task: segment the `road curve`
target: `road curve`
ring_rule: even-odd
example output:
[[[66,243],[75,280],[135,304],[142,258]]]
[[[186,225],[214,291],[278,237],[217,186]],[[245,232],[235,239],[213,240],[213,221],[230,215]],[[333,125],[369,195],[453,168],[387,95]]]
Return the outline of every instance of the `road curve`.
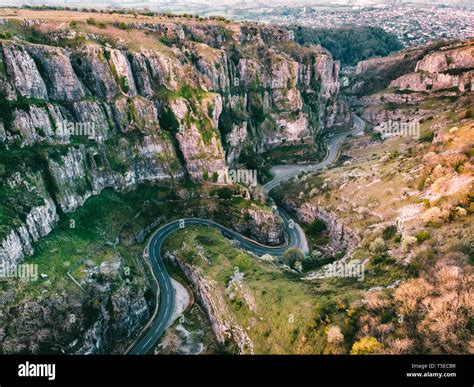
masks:
[[[275,188],[283,182],[288,180],[296,176],[302,172],[312,172],[323,169],[324,167],[328,166],[336,161],[341,146],[345,139],[350,135],[357,135],[363,132],[365,127],[365,123],[362,119],[355,115],[354,116],[354,128],[350,131],[340,132],[330,135],[327,146],[327,153],[325,159],[318,163],[303,165],[282,165],[273,167],[270,171],[274,177],[270,182],[266,183],[263,187],[264,192],[268,194]]]
[[[288,248],[296,247],[302,250],[305,254],[309,253],[305,235],[300,226],[295,223],[282,208],[277,209],[285,224],[286,240],[285,245],[273,247],[260,244],[234,231],[211,220],[196,218],[186,218],[175,220],[161,227],[153,234],[148,243],[148,251],[153,274],[158,284],[160,293],[158,310],[145,332],[127,353],[132,354],[145,354],[149,352],[157,341],[163,334],[170,324],[175,306],[175,292],[161,255],[162,245],[169,235],[182,228],[195,225],[213,227],[219,230],[225,237],[234,241],[241,248],[258,256],[268,254],[281,257]],[[318,170],[333,163],[337,158],[340,147],[345,138],[350,134],[356,134],[363,130],[366,124],[359,117],[355,116],[353,131],[333,134],[329,139],[326,158],[320,164],[284,166],[284,172],[276,175],[273,180],[263,186],[264,190],[267,194],[281,183],[294,177],[303,171],[309,172]]]

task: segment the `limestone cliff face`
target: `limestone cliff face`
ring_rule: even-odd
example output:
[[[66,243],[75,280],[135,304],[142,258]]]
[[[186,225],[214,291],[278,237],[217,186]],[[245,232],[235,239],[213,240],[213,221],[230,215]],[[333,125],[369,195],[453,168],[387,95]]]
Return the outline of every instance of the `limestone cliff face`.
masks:
[[[71,64],[68,53],[64,49],[56,47],[40,45],[27,45],[26,50],[34,60],[42,77],[45,82],[49,99],[57,101],[66,102],[76,101],[86,96],[86,92],[84,87],[75,73]]]
[[[90,299],[84,299],[82,294],[64,293],[39,300],[29,300],[9,310],[5,311],[0,329],[0,353],[5,354],[31,353],[35,354],[47,352],[57,354],[100,354],[123,353],[129,344],[127,340],[137,333],[150,314],[149,307],[145,299],[143,290],[133,290],[129,287],[122,287],[118,292],[101,294],[99,298],[99,305],[92,303]],[[6,301],[11,301],[12,295],[2,291],[2,298]],[[9,331],[15,331],[14,335],[5,335]],[[91,323],[91,312],[95,317]]]
[[[12,192],[7,189],[1,191],[9,210],[20,213],[19,217],[13,216],[2,224],[0,236],[0,257],[14,264],[33,252],[34,242],[51,231],[58,218],[58,213],[74,211],[90,197],[107,188],[125,190],[145,181],[162,184],[188,176],[192,181],[212,184],[227,167],[241,164],[240,155],[244,150],[257,153],[280,146],[314,142],[316,133],[350,124],[350,115],[339,100],[339,66],[328,52],[319,47],[306,48],[289,41],[287,31],[277,28],[214,22],[198,22],[128,23],[128,27],[160,34],[161,40],[172,39],[174,44],[155,43],[138,49],[121,42],[112,46],[96,36],[72,30],[63,25],[48,32],[48,22],[31,20],[27,25],[44,27],[43,45],[20,40],[0,39],[0,144],[5,170],[1,175],[2,183],[19,181]],[[260,213],[251,216],[245,231],[257,239],[267,232],[267,243],[281,243],[281,224],[273,222],[275,216],[262,217]],[[23,199],[24,208],[19,208],[12,195]],[[68,39],[85,39],[81,44],[68,44]],[[21,159],[21,152],[29,156]],[[28,191],[24,183],[32,185]]]
[[[11,192],[11,197],[6,197],[2,194],[3,205],[5,209],[3,219],[9,219],[9,221],[0,223],[0,263],[7,267],[11,267],[22,261],[24,257],[30,255],[33,251],[33,247],[34,243],[44,236],[48,235],[54,227],[59,219],[56,205],[54,201],[47,191],[45,182],[41,174],[30,171],[24,176],[18,174],[5,180],[5,188]]]
[[[285,237],[284,224],[277,211],[267,207],[258,206],[252,204],[243,209],[233,208],[227,209],[230,222],[236,230],[245,235],[266,245],[279,245],[285,243]]]
[[[416,65],[415,72],[407,74],[391,82],[390,86],[398,89],[418,92],[431,91],[435,91],[451,89],[456,89],[462,92],[469,92],[474,91],[474,47],[468,45],[467,47],[447,49],[431,53],[422,58]]]
[[[256,139],[247,141],[259,152],[284,145],[293,145],[313,142],[316,134],[320,132],[350,126],[351,116],[338,107],[342,105],[338,98],[339,88],[339,63],[334,61],[329,53],[321,48],[314,47],[288,51],[278,46],[266,51],[262,60],[246,58],[240,58],[235,69],[235,82],[245,87],[243,94],[240,88],[240,100],[232,99],[231,106],[236,113],[229,132],[241,131],[244,124],[251,132],[256,132]],[[235,158],[236,149],[230,149],[231,161]],[[247,115],[239,114],[247,108]],[[238,147],[243,146],[239,142]]]
[[[48,95],[47,94],[46,86],[40,74],[32,57],[27,52],[24,46],[11,43],[3,43],[2,46],[3,59],[11,81],[12,85],[19,95],[32,98],[47,99]]]
[[[316,207],[306,203],[296,209],[297,217],[306,223],[310,223],[316,219],[320,219],[324,221],[328,228],[330,240],[329,247],[333,254],[339,251],[344,251],[346,257],[350,257],[351,255],[360,243],[360,237],[333,213],[321,207]]]
[[[358,64],[356,78],[352,90],[368,94],[349,100],[352,105],[363,107],[362,117],[369,123],[375,126],[388,121],[420,121],[433,115],[428,99],[441,97],[452,98],[456,97],[460,101],[469,100],[474,89],[474,47],[471,41],[464,42],[441,42],[425,47],[420,47],[387,57],[368,60]]]
[[[430,47],[417,47],[407,49],[399,53],[384,57],[372,58],[367,60],[361,61],[357,64],[355,75],[355,81],[351,86],[351,91],[359,96],[371,93],[379,89],[383,89],[389,85],[391,81],[399,77],[414,71],[418,60],[422,58],[426,53],[430,51]]]
[[[171,111],[176,118],[179,125],[179,129],[176,137],[185,160],[186,167],[191,178],[195,181],[207,181],[212,175],[222,173],[225,169],[225,165],[224,152],[220,138],[220,134],[217,129],[217,122],[222,110],[222,100],[220,94],[208,93],[204,96],[200,96],[200,101],[194,101],[190,102],[183,98],[178,98],[170,102]],[[205,110],[204,119],[202,117]]]
[[[252,341],[244,328],[236,322],[224,301],[219,295],[219,291],[213,281],[206,280],[199,269],[194,267],[173,255],[168,254],[167,258],[179,266],[190,283],[193,289],[206,311],[210,319],[214,333],[218,342],[224,344],[234,343],[237,348],[239,354],[254,354],[254,347]]]
[[[474,48],[470,47],[462,47],[459,49],[451,49],[433,52],[427,55],[417,63],[415,71],[418,72],[440,73],[452,69],[470,69],[474,67]]]

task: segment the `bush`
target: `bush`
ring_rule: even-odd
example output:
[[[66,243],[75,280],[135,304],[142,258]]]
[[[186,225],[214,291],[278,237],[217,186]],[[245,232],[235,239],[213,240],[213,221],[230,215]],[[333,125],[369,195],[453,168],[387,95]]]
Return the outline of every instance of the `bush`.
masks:
[[[382,236],[384,240],[389,240],[393,238],[396,235],[397,231],[397,226],[395,225],[389,225],[391,226],[387,226],[383,231]]]
[[[0,39],[10,39],[11,37],[11,33],[7,31],[0,31]]]
[[[434,224],[436,225],[444,222],[448,219],[449,215],[449,211],[443,210],[438,207],[433,207],[429,209],[423,214],[423,218],[424,222]]]
[[[87,24],[94,25],[96,25],[96,20],[93,18],[91,17],[86,20]]]
[[[315,219],[308,227],[308,233],[312,235],[316,235],[323,231],[327,230],[327,226],[325,222],[319,219]]]
[[[230,188],[225,187],[220,189],[217,192],[219,199],[224,199],[228,200],[232,198],[233,192]]]
[[[431,235],[429,231],[427,230],[424,230],[420,231],[415,234],[415,238],[416,238],[418,243],[421,243],[429,239],[430,239]]]
[[[432,131],[427,131],[421,134],[419,140],[418,138],[418,142],[432,142],[434,137],[434,132]]]
[[[415,237],[411,236],[406,236],[401,239],[402,247],[403,252],[408,252],[417,241],[417,240]]]
[[[416,324],[416,329],[412,333],[417,342],[421,344],[420,352],[424,353],[428,351],[432,353],[447,353],[452,354],[469,352],[472,344],[472,320],[468,311],[472,309],[472,281],[469,274],[465,273],[460,266],[438,263],[430,274],[430,283],[426,280],[421,278],[408,280],[397,288],[394,293],[396,313],[404,315],[407,324]]]
[[[342,333],[341,334],[341,329],[337,326],[332,326],[328,329],[327,334],[327,339],[328,343],[337,345],[343,343],[344,339],[344,337]]]
[[[381,351],[382,347],[381,343],[377,341],[375,337],[370,336],[368,337],[363,337],[359,340],[354,343],[351,350],[351,354],[360,355],[374,354]]]
[[[374,253],[381,253],[386,251],[386,246],[384,241],[382,238],[378,237],[371,243],[369,249]]]
[[[296,262],[298,261],[302,261],[305,257],[301,250],[297,248],[289,248],[284,254],[283,259],[284,257],[284,263],[289,266],[289,267],[294,268]]]

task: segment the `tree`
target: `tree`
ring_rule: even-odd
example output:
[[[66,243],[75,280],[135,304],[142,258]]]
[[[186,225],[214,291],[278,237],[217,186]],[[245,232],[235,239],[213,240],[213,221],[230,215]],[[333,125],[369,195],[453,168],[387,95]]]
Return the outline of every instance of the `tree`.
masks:
[[[394,297],[395,303],[397,307],[398,312],[403,315],[409,315],[415,312],[418,307],[420,303],[426,296],[432,292],[433,288],[425,279],[421,278],[417,278],[415,279],[410,279],[405,282],[396,289],[394,293]]]
[[[284,252],[284,261],[289,267],[294,268],[296,262],[298,261],[302,261],[305,257],[302,251],[298,248],[290,248]]]
[[[327,334],[327,339],[328,343],[337,345],[343,343],[344,339],[344,337],[342,333],[341,334],[341,329],[337,326],[332,326],[328,329]]]
[[[325,222],[320,219],[315,219],[308,227],[308,232],[312,235],[316,235],[326,230],[327,228],[327,226]]]

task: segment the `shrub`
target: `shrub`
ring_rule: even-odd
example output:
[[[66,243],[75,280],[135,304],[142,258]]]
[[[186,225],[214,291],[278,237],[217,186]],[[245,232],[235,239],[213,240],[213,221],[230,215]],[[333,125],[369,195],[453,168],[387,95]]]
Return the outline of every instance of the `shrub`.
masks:
[[[319,219],[315,219],[308,227],[308,233],[315,235],[327,229],[327,226],[325,222]]]
[[[417,239],[418,243],[421,243],[429,239],[430,239],[431,235],[429,231],[427,230],[424,230],[420,231],[415,234],[415,238]]]
[[[448,211],[442,210],[438,207],[433,207],[429,209],[423,214],[423,219],[426,223],[439,224],[440,224],[447,220],[449,213]]]
[[[283,254],[284,262],[285,264],[292,268],[294,268],[294,266],[297,261],[301,261],[304,259],[304,255],[300,249],[296,248],[290,248]]]
[[[468,353],[472,340],[470,311],[474,308],[472,293],[472,276],[463,272],[461,267],[453,265],[446,265],[439,262],[431,272],[430,278],[431,284],[421,278],[408,280],[395,290],[394,296],[396,307],[396,312],[405,315],[408,324],[416,324],[416,329],[411,333],[416,335],[415,339],[425,347],[420,350],[425,351],[447,353]]]
[[[91,17],[86,20],[87,24],[94,25],[96,25],[96,20],[93,18]]]
[[[413,245],[417,242],[417,239],[415,237],[411,236],[405,236],[407,237],[403,237],[401,242],[402,244],[402,249],[404,252],[408,252]]]
[[[412,339],[408,338],[397,338],[391,341],[390,341],[388,345],[389,347],[386,353],[391,354],[405,354],[410,353],[414,345],[414,341]]]
[[[385,251],[386,251],[386,246],[384,240],[380,237],[378,237],[371,243],[369,249],[374,253],[381,253]]]
[[[219,199],[226,199],[228,200],[232,198],[233,192],[230,188],[226,187],[222,187],[224,188],[219,189],[217,193]]]
[[[432,142],[434,137],[434,131],[427,131],[421,134],[419,140],[418,138],[418,142]]]
[[[124,93],[128,93],[129,89],[129,87],[128,80],[126,76],[120,76],[118,80],[119,85],[121,89]]]
[[[354,343],[351,350],[351,354],[360,355],[364,355],[377,353],[381,351],[382,347],[381,343],[377,341],[375,337],[370,336],[368,337],[363,337],[359,340]]]
[[[341,329],[337,326],[332,326],[328,329],[327,334],[327,339],[328,343],[337,345],[343,343],[344,339],[344,335],[341,333]]]
[[[382,236],[384,240],[388,240],[393,238],[396,234],[397,230],[397,226],[395,225],[389,225],[391,226],[387,226],[383,231]]]
[[[419,305],[419,302],[423,299],[429,294],[430,294],[433,288],[425,279],[421,278],[408,280],[396,289],[394,295],[394,299],[397,306],[397,310],[404,315],[408,315],[412,314],[416,310]]]

